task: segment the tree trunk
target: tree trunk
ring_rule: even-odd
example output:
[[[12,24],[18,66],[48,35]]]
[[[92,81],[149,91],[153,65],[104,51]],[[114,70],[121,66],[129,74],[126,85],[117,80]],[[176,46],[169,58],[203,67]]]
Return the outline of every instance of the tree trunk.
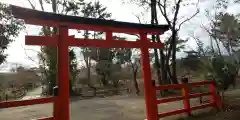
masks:
[[[214,39],[217,46],[218,54],[222,57],[221,51],[218,40],[215,38]]]
[[[86,58],[85,63],[86,61],[87,73],[87,78],[88,82],[86,83],[88,83],[88,87],[92,89],[93,89],[93,95],[95,98],[96,94],[96,89],[97,91],[96,87],[94,87],[91,83],[91,64],[89,58]]]
[[[47,76],[50,81],[49,88],[49,94],[52,95],[53,93],[53,88],[57,85],[58,85],[56,70],[57,71],[56,67],[57,59],[56,53],[57,55],[57,49],[54,47],[50,47],[46,46],[45,45],[46,49],[48,49],[49,52],[45,52],[47,51],[44,52],[49,55],[46,55],[51,57],[47,58],[47,60],[48,58],[50,62],[49,71],[50,75],[49,73],[48,76]],[[55,14],[57,11],[57,4],[56,0],[52,0],[52,9]],[[53,29],[53,34],[57,35],[55,34],[57,34],[57,29],[55,26]],[[52,34],[48,32],[50,31],[45,31],[45,35],[48,36],[48,35],[52,35]],[[48,29],[50,29],[49,27]],[[70,83],[69,85],[71,85]]]
[[[167,73],[167,77],[165,77],[169,80],[167,81],[168,83],[169,84],[173,83],[171,81],[172,77],[173,79],[170,68],[169,66],[165,66],[168,67],[166,69]],[[168,78],[168,76],[169,76],[169,77]]]
[[[137,70],[134,70],[133,68],[133,81],[136,92],[136,94],[138,97],[140,92],[137,80]]]
[[[161,85],[163,84],[163,80],[165,80],[161,78],[161,73],[160,69],[161,67],[159,61],[158,53],[158,49],[154,49],[155,62],[156,68],[155,66],[157,76],[158,84]],[[156,0],[151,0],[151,24],[156,24],[158,23],[157,18],[157,13],[156,4]],[[161,42],[159,36],[156,37],[155,35],[152,35],[152,41],[155,42]]]
[[[115,88],[114,92],[117,96],[119,93],[119,80],[114,79],[113,82],[113,87]]]
[[[88,82],[90,85],[91,81],[91,69],[88,63],[87,68],[87,76]]]
[[[170,58],[174,44],[172,44],[173,39],[172,35],[169,39],[170,40],[169,43],[170,44],[168,48],[167,46],[167,49],[165,59],[165,65],[164,63],[165,67],[165,73],[166,71],[165,75],[166,75],[165,77],[167,80],[168,76],[169,73],[169,77],[172,78],[169,80],[173,81],[170,83],[176,84],[173,79],[173,76],[171,72],[169,63],[170,59]]]
[[[160,49],[160,60],[161,74],[161,78],[164,83],[162,84],[166,83],[163,81],[166,81],[167,75],[166,67],[169,65],[166,65],[165,59],[166,61],[165,57],[166,58],[162,49]]]
[[[156,66],[155,66],[157,78],[159,85],[160,85],[164,84],[162,83],[161,74],[160,68],[162,68],[160,66],[158,54],[158,50],[156,49],[154,49],[155,63]],[[154,38],[155,40],[155,37],[151,37]],[[153,36],[154,36],[154,35],[153,34]]]
[[[174,84],[178,84],[177,78],[176,67],[176,42],[177,38],[176,40],[177,32],[178,31],[173,30],[172,35],[172,42],[171,40],[172,44],[171,42],[172,46],[172,81]]]
[[[155,62],[156,68],[155,66],[157,76],[158,82],[161,86],[162,82],[160,74],[161,74],[160,67],[159,59],[158,54],[158,50],[156,49],[154,49]],[[151,24],[153,24],[153,25],[157,23],[154,22],[156,17],[157,17],[156,14],[156,0],[151,0]],[[161,42],[156,40],[156,36],[154,35],[152,35],[152,41],[155,42]]]
[[[165,62],[166,58],[163,49],[164,51],[164,45],[163,47],[159,49],[160,53],[160,64],[158,61],[159,65],[159,68],[157,68],[162,70],[156,72],[160,75],[157,76],[161,78],[158,79],[159,84],[163,83],[162,84],[168,83],[167,82],[167,72],[165,68],[166,68],[166,63],[167,63],[169,62]],[[158,22],[157,15],[156,2],[157,4],[156,0],[151,0],[151,20],[152,24],[156,24],[157,26]],[[160,37],[158,34],[156,37],[156,42],[162,42],[160,41]],[[158,72],[162,73],[160,74]],[[158,53],[157,51],[156,53]]]
[[[102,76],[101,81],[103,85],[104,86],[108,86],[108,83],[106,79],[106,75],[104,74],[100,75]]]

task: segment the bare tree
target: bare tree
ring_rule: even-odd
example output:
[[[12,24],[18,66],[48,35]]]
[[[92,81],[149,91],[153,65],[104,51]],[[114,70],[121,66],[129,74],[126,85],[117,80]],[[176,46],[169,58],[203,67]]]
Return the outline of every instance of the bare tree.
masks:
[[[183,18],[183,16],[179,16],[179,13],[181,6],[185,3],[181,0],[177,0],[172,1],[166,0],[158,0],[157,3],[159,9],[161,13],[165,19],[170,28],[171,32],[171,36],[168,43],[170,44],[167,49],[165,48],[167,50],[165,56],[163,55],[161,56],[164,56],[166,68],[164,69],[169,69],[168,65],[169,63],[170,56],[172,56],[172,75],[170,75],[173,83],[178,83],[176,73],[176,60],[177,44],[177,40],[178,32],[181,28],[183,24],[187,22],[193,18],[199,13],[199,9],[198,6],[199,0],[197,0],[195,4],[197,9],[191,16],[184,19]],[[183,20],[181,20],[182,18]],[[170,14],[171,13],[173,14]]]

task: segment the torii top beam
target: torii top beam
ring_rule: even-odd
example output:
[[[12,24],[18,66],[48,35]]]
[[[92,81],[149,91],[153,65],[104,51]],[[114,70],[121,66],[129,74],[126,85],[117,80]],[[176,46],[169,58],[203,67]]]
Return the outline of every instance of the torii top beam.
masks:
[[[96,31],[101,31],[106,32],[108,31],[122,33],[137,34],[141,33],[156,34],[161,34],[169,29],[169,25],[160,25],[140,24],[136,23],[122,22],[110,20],[97,19],[91,18],[80,17],[64,15],[57,14],[48,12],[44,12],[16,6],[11,5],[12,12],[13,14],[16,18],[23,19],[27,24],[31,24],[45,26],[52,26],[67,25],[69,29],[89,30]]]

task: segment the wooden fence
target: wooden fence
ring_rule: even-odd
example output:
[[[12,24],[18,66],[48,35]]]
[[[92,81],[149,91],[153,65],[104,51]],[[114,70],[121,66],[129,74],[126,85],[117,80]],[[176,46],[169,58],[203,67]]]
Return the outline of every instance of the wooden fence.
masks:
[[[208,107],[215,107],[219,109],[220,109],[223,107],[219,96],[216,94],[216,90],[215,83],[212,81],[203,81],[199,82],[190,83],[182,84],[177,84],[154,86],[154,91],[156,94],[156,90],[173,89],[181,89],[182,91],[182,96],[172,97],[168,98],[158,99],[155,101],[156,105],[164,103],[178,101],[183,100],[184,106],[184,108],[176,110],[168,111],[169,112],[158,113],[157,117],[158,119],[161,118],[168,116],[174,115],[182,113],[186,113],[187,115],[191,115],[191,112],[194,110],[200,109]],[[199,97],[201,96],[210,96],[210,102],[205,104],[199,104],[201,105],[191,107],[190,104],[190,99]],[[189,88],[198,86],[202,86],[200,85],[208,85],[209,87],[209,92],[200,93],[190,94],[189,89]]]

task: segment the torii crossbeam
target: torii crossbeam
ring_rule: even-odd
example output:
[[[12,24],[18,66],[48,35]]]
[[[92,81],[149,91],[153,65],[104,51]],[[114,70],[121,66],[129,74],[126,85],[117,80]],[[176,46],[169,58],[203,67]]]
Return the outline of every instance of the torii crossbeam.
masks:
[[[59,95],[54,99],[54,103],[56,107],[54,110],[54,116],[51,118],[47,118],[45,119],[64,120],[70,120],[69,109],[69,78],[68,47],[71,46],[92,47],[107,48],[141,48],[141,55],[142,73],[144,81],[144,91],[146,107],[146,116],[148,120],[157,120],[157,112],[156,95],[155,91],[152,86],[150,66],[149,55],[148,48],[162,48],[164,44],[160,43],[153,43],[147,39],[147,34],[153,34],[158,35],[163,34],[170,27],[166,25],[150,25],[133,23],[121,22],[109,20],[104,20],[71,16],[61,15],[57,14],[38,11],[19,7],[15,6],[11,6],[13,14],[16,18],[23,19],[26,24],[38,25],[43,26],[49,26],[58,28],[58,34],[53,36],[26,36],[25,41],[26,45],[54,46],[58,47],[57,48],[58,63],[57,68],[57,82],[59,89]],[[82,39],[78,38],[74,38],[74,36],[69,36],[68,29],[88,30],[106,32],[106,39],[104,40]],[[140,40],[135,41],[113,40],[112,36],[114,32],[120,33],[135,34],[140,34]],[[32,100],[32,103],[37,103]],[[16,102],[15,106],[17,106]],[[12,107],[15,105],[10,106]]]

